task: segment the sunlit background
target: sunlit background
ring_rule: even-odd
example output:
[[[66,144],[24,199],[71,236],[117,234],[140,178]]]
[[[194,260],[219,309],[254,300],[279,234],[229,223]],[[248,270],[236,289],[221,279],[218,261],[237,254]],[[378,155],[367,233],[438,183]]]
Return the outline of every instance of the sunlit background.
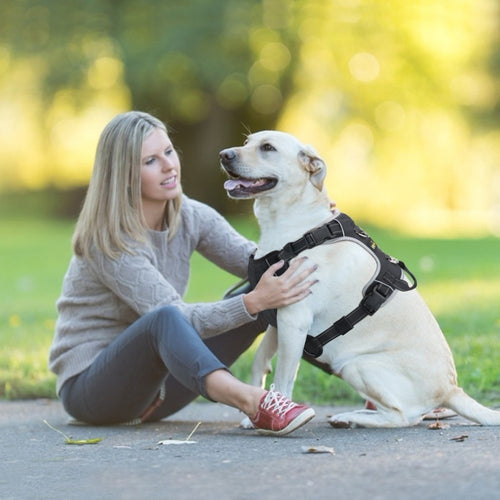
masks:
[[[70,190],[80,198],[89,179],[98,135],[113,115],[128,109],[148,110],[169,124],[173,140],[182,152],[185,192],[226,212],[248,210],[248,206],[228,200],[222,188],[223,177],[218,168],[218,150],[242,142],[245,133],[265,128],[282,129],[313,145],[329,166],[328,190],[341,209],[366,222],[419,235],[443,236],[500,234],[500,97],[499,2],[495,0],[196,0],[173,2],[162,0],[90,0],[83,2],[63,0],[6,0],[0,8],[0,196],[21,196],[38,191],[58,195]]]
[[[242,233],[255,240],[259,233],[251,213],[251,202],[230,200],[223,189],[224,176],[217,161],[220,149],[243,143],[245,134],[263,129],[281,129],[292,133],[315,148],[328,164],[327,186],[332,199],[373,235],[384,250],[404,260],[418,277],[420,291],[436,315],[454,353],[461,384],[471,395],[498,405],[500,390],[499,246],[500,227],[500,0],[1,0],[0,5],[0,398],[54,397],[55,379],[46,366],[57,313],[55,305],[71,253],[71,234],[90,177],[98,136],[113,115],[131,109],[147,110],[166,122],[183,162],[184,192],[221,210]],[[195,254],[187,302],[216,301],[235,279]],[[302,367],[296,394],[300,401],[330,401],[330,388],[333,383],[336,401],[360,402],[342,386]],[[233,368],[241,379],[248,378],[252,352]]]

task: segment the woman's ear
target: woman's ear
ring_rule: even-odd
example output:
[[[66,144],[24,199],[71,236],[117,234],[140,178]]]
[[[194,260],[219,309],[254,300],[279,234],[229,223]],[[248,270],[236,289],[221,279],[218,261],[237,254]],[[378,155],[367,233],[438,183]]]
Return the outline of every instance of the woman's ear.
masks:
[[[298,155],[299,161],[303,167],[310,175],[309,180],[320,192],[323,188],[323,184],[326,176],[326,164],[317,154],[315,150],[310,146],[306,146],[301,150],[300,150]]]

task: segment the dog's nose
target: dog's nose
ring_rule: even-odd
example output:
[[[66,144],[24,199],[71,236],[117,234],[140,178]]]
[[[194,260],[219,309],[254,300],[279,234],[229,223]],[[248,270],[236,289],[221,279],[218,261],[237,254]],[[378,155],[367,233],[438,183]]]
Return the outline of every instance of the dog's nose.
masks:
[[[236,157],[236,153],[233,148],[229,148],[221,151],[220,150],[219,156],[221,161],[224,162],[230,162]]]

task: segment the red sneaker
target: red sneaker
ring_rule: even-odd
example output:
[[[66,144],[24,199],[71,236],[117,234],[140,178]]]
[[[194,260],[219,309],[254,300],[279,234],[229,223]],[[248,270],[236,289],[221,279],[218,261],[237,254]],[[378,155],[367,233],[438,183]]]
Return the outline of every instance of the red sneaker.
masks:
[[[274,391],[274,386],[271,385],[270,390],[262,396],[257,414],[250,419],[253,424],[261,434],[277,435],[285,435],[295,430],[306,423],[314,417],[315,413],[313,409],[305,405],[295,403],[285,396],[278,392]]]

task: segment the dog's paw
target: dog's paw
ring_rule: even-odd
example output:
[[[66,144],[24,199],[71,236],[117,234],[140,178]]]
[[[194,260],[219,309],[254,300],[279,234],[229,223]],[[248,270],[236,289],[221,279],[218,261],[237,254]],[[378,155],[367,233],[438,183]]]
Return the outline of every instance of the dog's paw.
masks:
[[[329,421],[330,425],[334,428],[346,429],[351,428],[351,426],[350,422],[346,422],[337,420],[334,420],[330,419]]]
[[[245,417],[240,423],[240,427],[244,429],[254,429],[254,426],[249,417]]]
[[[333,428],[344,429],[356,428],[358,425],[348,419],[343,418],[339,415],[334,415],[328,419],[328,421]]]

